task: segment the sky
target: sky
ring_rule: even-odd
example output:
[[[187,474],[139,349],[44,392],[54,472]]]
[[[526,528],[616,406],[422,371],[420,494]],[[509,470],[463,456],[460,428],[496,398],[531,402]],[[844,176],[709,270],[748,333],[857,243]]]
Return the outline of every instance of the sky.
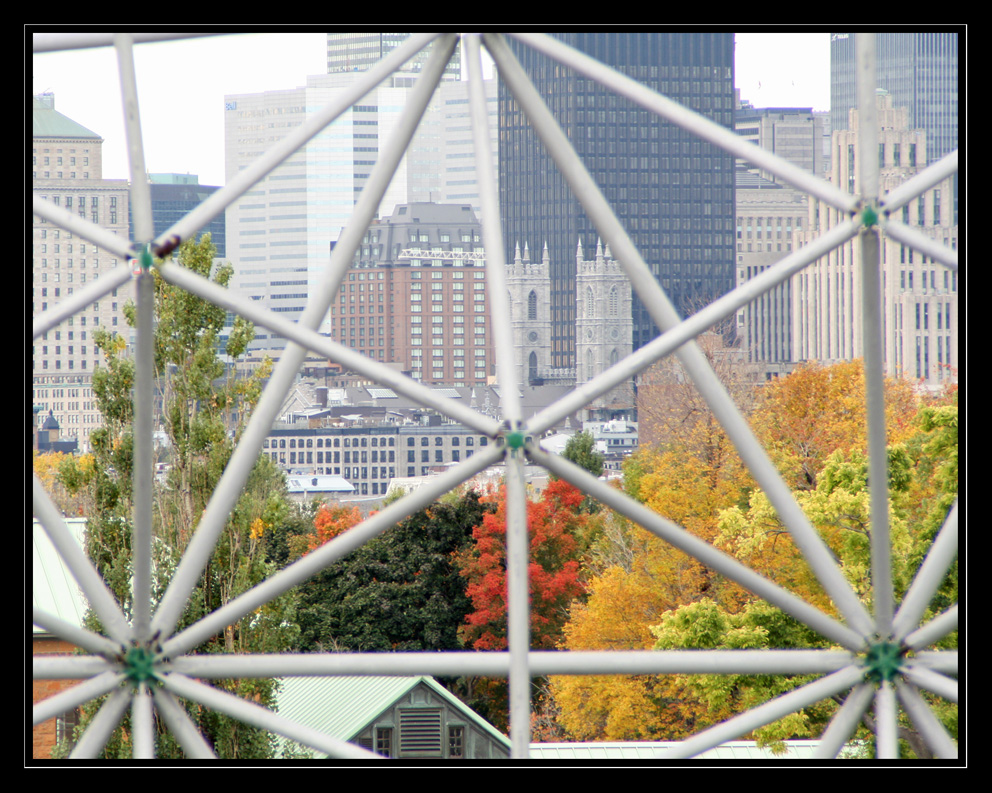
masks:
[[[227,35],[136,45],[134,49],[146,170],[153,173],[192,173],[205,185],[224,185],[224,95],[294,88],[305,85],[307,76],[326,72],[326,33],[268,33]],[[110,47],[32,55],[32,93],[54,92],[56,110],[103,137],[104,179],[129,179],[116,52]],[[736,33],[735,74],[741,97],[757,107],[811,107],[815,110],[829,110],[829,33]]]

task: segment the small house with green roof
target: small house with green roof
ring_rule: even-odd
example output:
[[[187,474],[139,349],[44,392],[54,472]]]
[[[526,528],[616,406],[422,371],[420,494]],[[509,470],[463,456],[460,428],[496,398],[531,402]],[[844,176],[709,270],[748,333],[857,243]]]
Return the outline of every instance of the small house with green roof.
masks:
[[[280,679],[281,688],[277,700],[279,714],[297,723],[392,758],[415,759],[505,759],[510,757],[510,740],[431,677],[343,676],[339,677],[297,677]]]

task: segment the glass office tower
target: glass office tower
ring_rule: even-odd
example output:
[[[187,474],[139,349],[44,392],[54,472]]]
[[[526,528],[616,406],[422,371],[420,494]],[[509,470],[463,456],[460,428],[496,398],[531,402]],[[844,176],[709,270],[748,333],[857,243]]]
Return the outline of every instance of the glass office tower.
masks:
[[[684,316],[734,286],[734,158],[726,153],[511,39],[511,46],[669,297]],[[540,256],[547,242],[551,265],[552,367],[574,367],[575,287],[576,251],[580,241],[587,256],[594,252],[598,235],[502,82],[499,87],[499,186],[506,251],[526,245],[534,258]],[[556,38],[733,130],[734,96],[734,38],[732,33],[574,33],[555,34]],[[633,309],[633,344],[636,349],[651,340],[657,331],[635,294]]]

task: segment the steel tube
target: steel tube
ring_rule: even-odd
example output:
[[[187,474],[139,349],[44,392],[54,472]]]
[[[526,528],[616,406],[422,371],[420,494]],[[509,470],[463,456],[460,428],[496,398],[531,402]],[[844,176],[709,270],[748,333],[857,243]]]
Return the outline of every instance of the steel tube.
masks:
[[[126,646],[130,640],[131,630],[113,595],[82,549],[68,530],[64,521],[35,474],[33,484],[33,503],[34,513],[65,564],[81,588],[110,638]]]
[[[933,753],[940,759],[958,759],[958,750],[956,744],[919,693],[913,686],[902,681],[896,680],[896,693],[911,721],[922,736]]]
[[[156,686],[152,691],[156,709],[168,728],[179,744],[186,756],[191,759],[217,759],[213,751],[190,718],[184,707],[180,703],[172,694]]]
[[[487,106],[482,79],[480,41],[478,33],[463,36],[469,82],[469,103],[482,217],[484,249],[486,253],[486,274],[489,296],[490,323],[495,326],[497,322],[501,325],[511,316],[507,292],[505,272],[506,260],[502,237],[496,179],[491,155]],[[503,417],[514,427],[521,419],[520,397],[517,388],[517,363],[511,334],[503,326],[498,330],[492,327],[499,384],[503,385],[500,395]]]
[[[284,319],[251,301],[233,294],[228,290],[178,265],[167,263],[158,268],[163,279],[270,330],[312,351],[317,352],[396,391],[426,407],[432,408],[460,423],[490,437],[496,437],[500,429],[499,423],[456,401],[433,392],[430,388],[308,328],[301,327],[298,323]]]
[[[176,673],[163,676],[163,682],[166,689],[182,697],[195,701],[247,724],[282,735],[294,741],[326,753],[331,757],[350,759],[379,759],[380,756],[347,742],[327,736],[315,730],[295,723],[274,712],[223,691],[208,686]]]
[[[174,629],[188,596],[192,592],[250,472],[253,468],[263,442],[303,360],[305,349],[291,342],[285,350],[251,417],[203,515],[191,542],[164,595],[152,623],[152,630],[167,635]],[[380,157],[356,206],[351,221],[342,233],[316,294],[311,296],[298,322],[302,327],[313,329],[319,326],[359,243],[374,215],[381,199],[440,77],[453,47],[454,37],[446,36],[443,47],[432,52],[414,89],[389,147],[380,152]]]
[[[82,649],[94,654],[110,658],[121,654],[124,650],[124,642],[115,642],[101,635],[97,634],[54,616],[37,608],[33,608],[32,618],[34,623],[62,639]]]
[[[887,445],[885,415],[881,279],[879,267],[879,237],[876,229],[864,230],[861,235],[862,277],[862,317],[868,446],[868,483],[871,521],[870,546],[873,596],[877,634],[883,638],[891,635],[894,600],[892,579],[887,464]]]
[[[774,174],[797,189],[812,195],[841,211],[853,212],[856,207],[855,199],[824,180],[741,138],[732,131],[685,107],[545,34],[525,33],[512,33],[511,36],[565,65],[585,75],[670,122],[738,157]]]
[[[815,759],[832,759],[837,757],[847,741],[854,733],[858,725],[871,703],[874,696],[874,687],[866,682],[854,687],[821,736],[820,743],[814,754]]]
[[[958,171],[958,150],[956,149],[930,165],[879,199],[880,206],[883,212],[888,215],[921,195]]]
[[[849,623],[866,637],[872,635],[874,628],[871,619],[836,564],[822,539],[809,522],[697,345],[692,341],[679,349],[678,356],[709,406],[776,510],[820,582]],[[502,39],[486,34],[485,40],[503,79],[593,223],[607,242],[657,326],[663,330],[669,330],[679,325],[680,319],[660,285],[655,279],[543,101]]]
[[[130,241],[123,237],[119,237],[110,231],[75,214],[53,204],[34,194],[32,202],[32,210],[33,214],[45,219],[97,246],[124,259],[129,259],[135,255],[135,251]]]
[[[232,177],[226,185],[215,192],[165,232],[156,241],[154,247],[157,253],[167,245],[174,247],[180,241],[188,238],[206,225],[271,171],[295,153],[326,127],[437,37],[436,33],[419,33],[412,35],[352,85],[342,90],[336,99],[276,143],[249,166]],[[363,234],[367,224],[362,229]]]
[[[119,665],[113,663],[102,657],[88,656],[60,656],[59,655],[34,655],[32,659],[32,675],[33,679],[81,680],[91,678],[108,671],[119,671]]]
[[[904,645],[912,650],[920,650],[937,641],[958,628],[958,608],[956,604],[929,622],[907,635],[903,641]]]
[[[130,691],[126,688],[117,688],[110,696],[101,707],[70,754],[70,759],[93,759],[103,750],[110,736],[120,723],[130,701]]]
[[[958,673],[958,650],[947,650],[945,651],[922,651],[914,653],[913,662],[914,668],[924,667],[932,670],[955,675]]]
[[[883,222],[883,230],[887,236],[908,246],[931,258],[935,261],[954,271],[958,271],[958,259],[957,252],[937,241],[926,236],[915,228],[904,224],[896,220],[888,219]]]
[[[672,749],[666,757],[677,759],[693,757],[719,745],[786,716],[804,707],[828,698],[857,684],[864,673],[859,666],[848,666],[828,676],[803,686],[701,732]]]
[[[154,276],[149,268],[138,276],[136,286],[137,297],[133,437],[133,515],[132,538],[133,603],[132,618],[134,637],[139,642],[147,641],[150,635],[152,588],[152,538],[153,466],[153,386],[155,377],[154,334]]]
[[[527,431],[538,435],[555,426],[558,422],[647,368],[656,361],[674,352],[682,345],[766,292],[784,282],[829,251],[857,235],[860,225],[859,221],[849,220],[835,227],[750,280],[713,302],[584,384],[575,388],[525,422]]]
[[[424,653],[352,653],[241,655],[187,655],[175,658],[163,668],[193,677],[206,679],[357,675],[396,676],[423,674],[439,677],[467,675],[493,677],[509,677],[510,657],[508,652],[462,652]],[[857,657],[848,652],[823,650],[766,650],[746,651],[724,650],[682,650],[678,651],[531,651],[528,661],[530,673],[535,676],[625,674],[824,674],[836,671],[855,662]]]
[[[131,706],[132,736],[132,759],[151,759],[155,757],[155,729],[153,709],[151,696],[146,685],[142,683],[132,698]]]
[[[905,666],[902,671],[905,678],[920,688],[924,688],[951,702],[958,703],[958,681],[941,674],[926,667],[912,664]]]
[[[37,53],[112,46],[119,34],[111,33],[36,33],[32,34],[33,44],[33,52]],[[148,43],[220,35],[215,33],[134,33],[130,35],[135,43]]]
[[[521,452],[509,450],[506,456],[506,506],[507,622],[507,636],[510,659],[509,680],[509,697],[511,758],[526,759],[529,755],[530,733],[530,678],[528,658],[530,650],[530,599],[528,575],[530,545],[527,518],[527,505]]]
[[[282,594],[354,550],[369,540],[392,527],[498,460],[503,451],[494,445],[487,447],[417,490],[404,496],[314,551],[308,554],[163,643],[160,655],[170,657],[186,652],[266,602]]]
[[[951,566],[957,554],[958,541],[957,503],[956,501],[947,518],[914,578],[895,616],[893,624],[893,640],[900,641],[918,624]]]
[[[89,305],[132,280],[133,276],[130,266],[123,264],[103,274],[103,276],[89,283],[51,308],[33,318],[32,338],[36,339],[74,315],[86,309]]]
[[[682,551],[722,574],[838,643],[856,652],[864,646],[864,640],[860,635],[829,617],[796,596],[759,575],[733,558],[659,515],[620,491],[616,490],[567,460],[530,447],[528,451],[531,458],[552,472]]]
[[[897,713],[894,690],[891,683],[884,680],[876,693],[875,700],[876,744],[876,756],[880,759],[898,759],[898,734]]]
[[[123,673],[113,670],[108,671],[96,676],[34,704],[32,716],[34,726],[60,715],[90,700],[104,695],[118,687],[125,678]]]
[[[133,242],[142,245],[151,241],[154,235],[151,201],[151,194],[143,150],[141,127],[133,49],[134,39],[131,34],[123,33],[114,36],[114,46],[117,53],[125,131],[128,152],[130,177],[129,202],[133,226]]]

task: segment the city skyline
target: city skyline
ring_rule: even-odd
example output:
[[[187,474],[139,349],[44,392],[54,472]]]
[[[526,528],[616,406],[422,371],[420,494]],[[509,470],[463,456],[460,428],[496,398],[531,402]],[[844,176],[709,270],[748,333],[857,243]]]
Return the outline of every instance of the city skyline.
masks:
[[[224,185],[224,95],[290,89],[305,85],[307,76],[326,73],[326,32],[242,34],[143,44],[134,48],[146,168],[151,173],[169,172],[197,174],[202,185]],[[104,178],[129,178],[120,102],[116,55],[112,47],[34,54],[31,93],[53,92],[57,110],[104,138]],[[789,106],[829,109],[829,33],[736,33],[735,81],[742,97],[758,107]],[[263,60],[252,56],[263,38],[269,56]],[[184,122],[190,117],[198,119],[195,128]],[[157,66],[162,59],[168,64],[165,69]],[[801,68],[800,59],[809,62]]]

